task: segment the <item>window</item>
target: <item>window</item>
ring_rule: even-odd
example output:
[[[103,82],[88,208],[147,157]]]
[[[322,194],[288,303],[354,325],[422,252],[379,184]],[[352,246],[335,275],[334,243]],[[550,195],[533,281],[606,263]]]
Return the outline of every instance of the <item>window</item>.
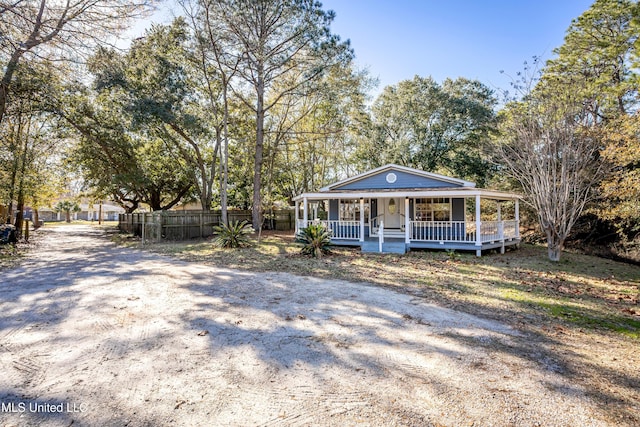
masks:
[[[360,207],[360,199],[355,199],[351,200],[339,200],[339,217],[341,221],[360,221],[361,214]],[[365,199],[364,207],[365,223],[369,218],[369,214],[370,210],[369,205],[369,201]]]
[[[420,198],[415,199],[414,208],[414,219],[417,221],[450,221],[451,217],[451,207],[449,198]]]
[[[359,204],[359,200],[339,200],[340,212],[340,221],[352,221],[359,220],[360,208]]]

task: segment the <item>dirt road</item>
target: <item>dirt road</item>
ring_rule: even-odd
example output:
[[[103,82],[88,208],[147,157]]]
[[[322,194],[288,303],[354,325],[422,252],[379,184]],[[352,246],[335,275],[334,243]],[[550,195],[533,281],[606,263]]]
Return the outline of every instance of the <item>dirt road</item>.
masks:
[[[580,387],[567,381],[552,362],[518,355],[526,337],[504,325],[424,303],[421,299],[372,286],[274,273],[259,274],[211,268],[112,245],[98,230],[81,225],[45,230],[38,250],[18,268],[0,272],[0,425],[87,426],[205,426],[220,425],[243,426],[363,425],[592,426],[605,425]]]

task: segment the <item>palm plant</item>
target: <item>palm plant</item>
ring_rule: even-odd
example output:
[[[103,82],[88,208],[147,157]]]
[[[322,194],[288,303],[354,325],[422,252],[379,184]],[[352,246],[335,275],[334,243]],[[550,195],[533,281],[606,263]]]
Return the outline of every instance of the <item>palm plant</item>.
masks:
[[[309,255],[313,257],[321,257],[322,255],[330,253],[330,249],[332,245],[331,240],[331,232],[325,228],[322,224],[311,224],[299,231],[296,235],[296,241],[303,244],[301,251],[302,254]]]
[[[235,248],[249,246],[252,244],[250,236],[255,231],[247,221],[232,221],[228,224],[223,224],[213,227],[213,231],[216,237],[215,237],[213,242],[216,246],[224,248]]]

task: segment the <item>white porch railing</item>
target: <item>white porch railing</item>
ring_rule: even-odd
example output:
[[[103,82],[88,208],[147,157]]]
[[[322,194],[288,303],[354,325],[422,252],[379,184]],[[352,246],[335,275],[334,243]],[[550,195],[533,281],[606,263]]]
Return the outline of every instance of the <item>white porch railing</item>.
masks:
[[[443,242],[476,243],[476,223],[472,221],[410,221],[409,240],[419,242]],[[507,221],[482,221],[480,229],[481,235],[480,242],[486,243],[513,239],[518,237],[518,221],[514,220]],[[360,240],[360,221],[316,220],[307,220],[306,224],[323,224],[332,234],[332,238],[342,240]],[[305,221],[297,219],[297,230],[305,226]],[[378,237],[379,233],[371,227],[371,237]],[[383,221],[381,220],[377,227],[383,229]]]
[[[475,230],[469,230],[468,224],[463,221],[411,221],[409,239],[413,241],[426,241],[449,242],[475,242]]]
[[[476,223],[469,221],[411,221],[409,238],[411,241],[440,242],[454,242],[475,243],[477,235]],[[518,221],[513,220],[509,221],[485,221],[481,222],[480,231],[481,235],[479,240],[483,243],[499,241],[517,238]]]
[[[331,233],[332,238],[343,240],[360,240],[360,221],[350,221],[328,220],[308,220],[306,225],[313,224],[323,224]],[[297,229],[299,230],[305,226],[303,220],[299,219],[297,221]]]
[[[512,239],[518,237],[517,231],[518,229],[518,221],[514,220],[508,221],[483,221],[481,224],[481,239],[482,243],[500,241]]]
[[[382,214],[370,219],[370,235],[372,236],[376,236],[378,235],[381,221],[384,219],[384,214],[383,216]]]

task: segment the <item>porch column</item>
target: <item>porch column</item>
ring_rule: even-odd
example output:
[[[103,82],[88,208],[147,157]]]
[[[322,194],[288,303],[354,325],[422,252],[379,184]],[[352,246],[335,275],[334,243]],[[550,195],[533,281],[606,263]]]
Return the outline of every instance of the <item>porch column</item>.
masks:
[[[405,196],[405,242],[406,244],[410,243],[410,207],[409,198]]]
[[[519,225],[519,199],[515,199],[515,212],[516,228],[515,232],[516,238],[520,238]]]
[[[500,252],[503,254],[505,253],[504,236],[504,224],[502,220],[501,209],[501,205],[499,200],[496,201],[497,207],[497,219],[498,235],[499,239],[502,244]]]
[[[360,197],[360,233],[359,240],[360,242],[364,242],[365,227],[364,214],[364,198]]]
[[[294,213],[295,211],[294,220],[294,229],[296,233],[299,231],[299,226],[298,228],[299,222],[299,201],[296,200],[295,203],[295,208]]]
[[[476,254],[479,258],[481,255],[482,238],[481,231],[481,223],[480,200],[480,195],[476,195],[475,202],[475,214],[476,236],[476,247],[477,245]]]
[[[497,205],[497,217],[498,225],[497,223],[498,229],[499,239],[504,242],[504,225],[502,221],[501,208],[501,206],[500,201],[496,201]]]
[[[308,219],[308,200],[305,196],[303,199],[303,219],[302,224],[303,228],[306,228],[307,227]]]

